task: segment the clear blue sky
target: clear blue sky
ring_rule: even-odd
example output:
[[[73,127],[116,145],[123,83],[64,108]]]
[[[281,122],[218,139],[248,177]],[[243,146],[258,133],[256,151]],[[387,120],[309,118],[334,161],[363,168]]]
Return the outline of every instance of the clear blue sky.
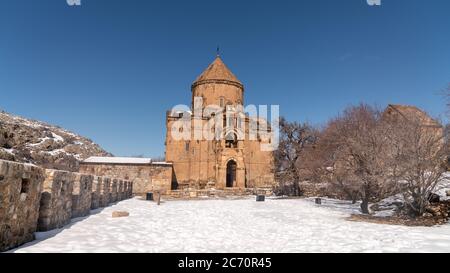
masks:
[[[450,0],[382,0],[381,8],[368,6],[365,0],[297,0],[287,1],[235,0],[231,1],[199,0],[162,1],[126,0],[82,0],[82,7],[69,7],[64,0],[0,0],[0,108],[12,113],[62,126],[90,138],[115,155],[129,156],[134,155],[158,156],[164,154],[165,112],[176,104],[190,103],[190,85],[214,58],[217,45],[221,48],[223,60],[246,86],[246,104],[280,104],[280,113],[289,119],[321,124],[347,106],[363,102],[384,106],[389,103],[417,105],[437,117],[445,112],[445,104],[440,93],[450,82]]]

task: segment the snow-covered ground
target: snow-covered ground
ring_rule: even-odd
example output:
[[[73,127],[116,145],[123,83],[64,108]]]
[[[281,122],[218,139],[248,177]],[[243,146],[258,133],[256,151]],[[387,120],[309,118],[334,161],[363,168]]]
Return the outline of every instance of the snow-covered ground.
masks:
[[[241,200],[209,200],[187,201],[167,201],[158,206],[154,203],[137,199],[130,199],[100,210],[93,211],[91,216],[74,220],[71,225],[59,230],[36,234],[38,239],[12,251],[19,252],[450,252],[450,225],[435,227],[406,227],[347,221],[346,218],[352,213],[358,212],[357,205],[352,205],[347,202],[325,199],[322,205],[315,205],[312,199],[268,199],[264,202],[255,202],[254,198]],[[111,213],[115,210],[124,210],[130,212],[130,217],[112,218]]]

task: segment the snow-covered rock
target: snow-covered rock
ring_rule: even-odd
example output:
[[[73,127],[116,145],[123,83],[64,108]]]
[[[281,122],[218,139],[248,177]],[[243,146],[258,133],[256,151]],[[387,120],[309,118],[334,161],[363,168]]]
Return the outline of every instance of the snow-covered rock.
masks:
[[[5,112],[0,112],[0,159],[22,162],[27,163],[32,163],[47,168],[58,169],[72,171],[78,170],[79,161],[87,158],[91,156],[112,156],[102,148],[88,139],[56,126],[49,125],[43,122],[32,120],[9,114]]]

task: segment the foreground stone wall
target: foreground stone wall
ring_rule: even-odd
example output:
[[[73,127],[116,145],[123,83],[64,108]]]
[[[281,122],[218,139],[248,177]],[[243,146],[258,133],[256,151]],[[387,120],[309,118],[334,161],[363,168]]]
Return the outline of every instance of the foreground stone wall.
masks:
[[[62,227],[69,223],[72,216],[72,196],[73,188],[76,177],[75,173],[55,170],[45,170],[46,177],[43,184],[43,190],[40,202],[38,225],[38,231],[47,231],[53,229]]]
[[[34,239],[35,230],[44,231],[64,227],[73,218],[88,215],[92,207],[105,207],[111,203],[111,187],[115,192],[115,197],[118,202],[118,180],[114,178],[115,184],[112,188],[111,178],[105,177],[95,177],[91,175],[54,170],[46,170],[33,165],[0,160],[0,252],[19,246]],[[130,198],[133,183],[129,181],[121,181],[120,194],[121,200]]]
[[[138,195],[151,191],[157,190],[165,192],[172,189],[173,172],[171,164],[167,163],[137,164],[136,165],[130,164],[107,164],[91,163],[81,162],[79,172],[83,173],[106,177],[113,177],[133,182],[133,194]]]
[[[72,195],[72,218],[80,217],[88,215],[90,211],[91,205],[91,201],[92,185],[94,177],[92,175],[80,174],[77,172]]]
[[[35,166],[0,160],[0,252],[16,247],[34,239],[34,232],[36,231],[39,214],[39,206],[44,178],[44,171],[40,168]]]

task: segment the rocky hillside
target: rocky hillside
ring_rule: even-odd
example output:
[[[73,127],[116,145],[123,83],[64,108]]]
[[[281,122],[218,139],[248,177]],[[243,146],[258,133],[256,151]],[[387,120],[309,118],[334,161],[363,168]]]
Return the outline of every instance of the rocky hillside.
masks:
[[[0,159],[22,162],[32,163],[47,168],[74,171],[78,171],[79,161],[91,156],[111,156],[111,155],[89,139],[85,138],[61,128],[38,121],[27,119],[6,113],[2,111],[0,114]]]

